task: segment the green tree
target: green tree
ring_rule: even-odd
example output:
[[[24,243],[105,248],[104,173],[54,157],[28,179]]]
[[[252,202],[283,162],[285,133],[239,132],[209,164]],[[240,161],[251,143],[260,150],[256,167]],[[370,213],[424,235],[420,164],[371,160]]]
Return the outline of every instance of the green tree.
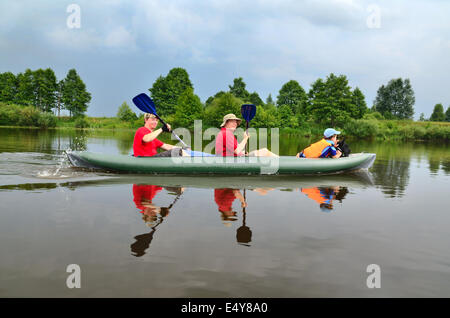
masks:
[[[271,95],[272,94],[269,94],[266,100],[266,105],[275,105],[275,104]]]
[[[119,108],[116,116],[119,120],[129,122],[134,121],[137,119],[137,115],[132,111],[128,104],[124,101],[120,107]]]
[[[34,96],[33,73],[30,69],[26,69],[25,73],[19,73],[17,76],[17,88],[15,100],[16,103],[22,105],[32,105],[34,101]]]
[[[307,96],[304,90],[297,81],[291,80],[284,84],[280,90],[277,99],[277,106],[279,107],[283,105],[289,106],[293,114],[296,114],[304,111],[306,106],[307,100]]]
[[[86,86],[80,77],[77,73],[75,69],[71,69],[64,80],[62,96],[62,101],[66,109],[69,110],[70,114],[76,117],[80,116],[86,112],[89,103],[91,99],[91,94],[86,90]]]
[[[199,97],[194,94],[193,88],[187,88],[183,94],[179,97],[174,118],[175,124],[178,126],[186,128],[193,128],[195,120],[203,120],[203,106]]]
[[[64,81],[62,80],[57,83],[56,98],[56,107],[58,114],[58,118],[60,117],[60,113],[61,109],[64,109],[64,106],[62,102],[62,97],[64,86]]]
[[[221,91],[217,92],[214,96],[210,96],[206,101],[205,103],[205,107],[209,107],[215,98],[217,98],[224,95],[225,94],[227,94],[223,91]]]
[[[250,93],[246,101],[250,102],[250,103],[255,105],[259,105],[263,106],[264,104],[263,100],[260,97],[257,92]]]
[[[17,92],[17,81],[16,76],[12,73],[10,72],[0,73],[0,101],[7,102],[13,102],[15,98],[15,96]]]
[[[376,98],[374,104],[376,111],[382,113],[385,118],[410,119],[414,116],[414,108],[413,108],[415,101],[414,92],[410,83],[409,79],[402,80],[401,77],[397,79],[393,79],[385,86],[383,85],[378,89]]]
[[[297,128],[298,126],[298,121],[291,108],[289,105],[284,104],[278,107],[278,115],[277,113],[278,121],[279,125],[283,128],[289,127],[292,128]]]
[[[426,121],[424,113],[423,112],[420,114],[419,121]]]
[[[269,107],[264,108],[263,106],[257,105],[257,108],[255,116],[251,122],[251,127],[258,128],[271,128],[278,127],[279,125],[279,121],[277,115],[277,110],[276,108],[273,104]]]
[[[450,122],[450,106],[449,106],[446,111],[445,114],[445,120],[446,122]]]
[[[158,111],[161,116],[164,116],[174,114],[178,99],[184,91],[188,88],[194,88],[189,78],[189,76],[186,70],[182,68],[172,68],[169,72],[166,77],[161,76],[155,81],[153,85],[149,90],[154,101],[158,108]]]
[[[352,102],[355,106],[355,109],[351,116],[356,119],[361,119],[368,111],[367,105],[365,101],[365,97],[361,90],[357,87],[353,90],[352,96],[353,94],[353,98]]]
[[[309,111],[313,116],[317,122],[325,123],[334,127],[339,124],[341,125],[350,119],[353,115],[358,113],[358,109],[354,103],[355,101],[355,97],[351,90],[345,75],[335,76],[332,72],[325,80],[319,79],[313,83],[308,94],[309,100]]]
[[[223,120],[223,117],[227,114],[232,113],[239,117],[240,117],[240,110],[243,103],[242,99],[236,98],[232,93],[228,92],[213,100],[210,106],[205,109],[205,116],[204,116],[206,124],[215,127],[219,127]]]
[[[235,97],[239,98],[243,101],[248,101],[249,96],[250,94],[246,89],[246,85],[242,77],[238,77],[240,78],[235,78],[233,81],[233,85],[229,85],[229,92],[235,96]]]
[[[44,87],[42,93],[42,100],[44,104],[43,110],[46,112],[50,112],[53,110],[52,109],[56,108],[56,96],[58,88],[58,82],[56,76],[54,72],[51,68],[48,68],[44,70]]]
[[[57,82],[56,77],[53,70],[49,68],[45,69],[47,70],[39,69],[33,72],[32,79],[32,87],[34,99],[33,104],[35,107],[44,112],[49,112],[56,107],[56,100]]]
[[[443,105],[439,103],[440,104],[436,104],[434,108],[432,115],[431,113],[430,121],[445,121],[445,117]]]

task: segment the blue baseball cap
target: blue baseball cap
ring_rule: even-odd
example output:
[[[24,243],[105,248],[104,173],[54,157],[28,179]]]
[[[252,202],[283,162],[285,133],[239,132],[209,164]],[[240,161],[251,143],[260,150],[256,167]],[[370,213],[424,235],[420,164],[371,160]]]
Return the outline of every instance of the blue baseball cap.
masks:
[[[336,131],[335,129],[331,128],[327,128],[324,132],[324,137],[328,138],[334,135],[337,135],[341,133],[340,131]]]

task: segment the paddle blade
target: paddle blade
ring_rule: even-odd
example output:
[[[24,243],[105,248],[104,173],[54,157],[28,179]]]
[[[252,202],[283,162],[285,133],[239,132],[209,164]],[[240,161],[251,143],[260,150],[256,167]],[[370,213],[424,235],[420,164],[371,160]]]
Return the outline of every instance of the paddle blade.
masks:
[[[146,113],[150,113],[156,115],[157,115],[156,110],[154,103],[150,97],[144,93],[141,93],[133,98],[132,100],[135,105],[142,111]]]
[[[256,106],[253,104],[245,104],[241,106],[241,113],[243,117],[247,122],[252,120],[256,113]]]

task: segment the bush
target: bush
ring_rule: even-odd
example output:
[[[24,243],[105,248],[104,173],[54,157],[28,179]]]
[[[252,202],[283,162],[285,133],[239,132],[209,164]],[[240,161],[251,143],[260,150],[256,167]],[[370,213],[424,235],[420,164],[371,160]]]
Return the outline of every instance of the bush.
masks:
[[[370,120],[384,120],[384,118],[382,114],[378,112],[370,112],[372,113],[368,113],[363,116],[363,119]]]
[[[398,127],[396,123],[392,121],[387,121],[385,124],[387,128],[393,130],[397,130]]]
[[[117,117],[119,120],[128,122],[132,122],[137,119],[137,116],[136,115],[127,104],[125,101],[119,108],[118,110]]]
[[[32,126],[37,127],[40,116],[40,111],[34,107],[32,106],[27,106],[20,111],[20,117],[17,123],[20,126]]]
[[[75,121],[75,128],[89,128],[89,124],[87,120],[83,117],[78,117]]]
[[[38,126],[42,128],[52,128],[56,127],[56,117],[51,113],[45,112],[47,113],[41,113],[38,120]]]
[[[133,128],[138,128],[144,126],[144,116],[142,113],[137,119],[133,121]]]
[[[375,120],[368,120],[361,119],[357,120],[350,120],[345,124],[344,129],[345,134],[351,135],[360,138],[368,138],[375,137],[378,133],[379,130],[377,121]]]
[[[442,126],[434,125],[426,129],[426,138],[432,140],[442,139],[446,140],[450,140],[450,126]]]
[[[18,123],[20,116],[21,107],[17,105],[13,104],[0,103],[0,125],[18,125]]]
[[[426,135],[426,129],[424,127],[418,126],[414,126],[411,132],[411,134],[414,138],[415,139],[424,139]]]

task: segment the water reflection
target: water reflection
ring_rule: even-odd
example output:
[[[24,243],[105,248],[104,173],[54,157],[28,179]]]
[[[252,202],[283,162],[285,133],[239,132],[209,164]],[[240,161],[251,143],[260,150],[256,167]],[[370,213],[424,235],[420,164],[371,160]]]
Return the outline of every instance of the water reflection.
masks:
[[[218,207],[218,210],[221,214],[221,218],[225,226],[231,226],[231,221],[237,221],[237,212],[233,210],[232,206],[234,201],[237,199],[240,201],[242,208],[246,207],[247,204],[244,197],[238,189],[225,188],[223,189],[214,189],[214,199]]]
[[[375,183],[381,187],[381,191],[390,198],[399,197],[403,196],[408,185],[410,176],[410,160],[405,160],[391,159],[389,160],[380,160],[374,165],[372,169],[374,177]]]
[[[246,191],[244,188],[244,205],[242,205],[243,210],[242,215],[242,226],[239,227],[236,232],[236,238],[237,242],[241,245],[247,246],[251,246],[248,244],[251,242],[252,236],[252,232],[248,226],[246,226],[246,209],[247,205],[246,200]]]
[[[335,187],[322,187],[302,188],[301,191],[303,193],[309,198],[317,202],[321,211],[326,212],[331,212],[333,209],[333,201],[337,200],[341,203],[349,191],[347,187],[333,186]]]
[[[178,187],[167,187],[165,188],[169,193],[177,195],[176,196],[172,203],[167,207],[161,207],[153,203],[154,197],[164,188],[156,185],[141,185],[133,184],[132,193],[133,191],[133,201],[142,214],[142,219],[145,223],[145,224],[151,228],[150,232],[135,236],[134,238],[136,241],[131,246],[131,251],[133,256],[140,257],[146,254],[145,252],[149,247],[153,239],[153,236],[157,228],[169,214],[171,209],[178,200],[184,191],[184,188]]]

